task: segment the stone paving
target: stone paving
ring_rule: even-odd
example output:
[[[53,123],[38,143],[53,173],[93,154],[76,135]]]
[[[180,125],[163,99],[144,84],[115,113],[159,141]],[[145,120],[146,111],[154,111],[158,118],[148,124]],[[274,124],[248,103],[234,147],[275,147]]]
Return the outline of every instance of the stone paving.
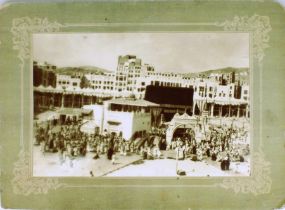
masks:
[[[173,176],[177,176],[176,171],[176,167],[178,170],[182,170],[186,172],[186,176],[191,177],[206,177],[233,176],[249,176],[249,163],[246,162],[240,163],[231,162],[230,169],[229,171],[222,171],[220,168],[220,163],[209,160],[203,161],[193,161],[189,159],[178,161],[171,159],[158,159],[156,160],[144,160],[143,164],[133,165],[129,165],[125,167],[115,171],[106,175],[109,177],[118,177],[122,176],[126,177],[139,176],[150,176],[148,177],[157,176],[168,177]]]
[[[94,177],[99,177],[112,172],[128,165],[141,159],[142,158],[138,155],[133,154],[128,156],[122,156],[117,154],[115,164],[114,164],[109,160],[107,159],[106,155],[100,155],[100,159],[93,159],[94,154],[90,152],[87,153],[85,157],[77,157],[71,160],[67,156],[64,162],[61,162],[60,157],[58,153],[45,153],[44,156],[40,150],[40,146],[33,146],[33,176],[56,176],[60,177],[69,176],[82,176],[89,177],[91,176],[90,171],[92,171]]]
[[[53,176],[64,177],[64,176],[71,177],[91,177],[90,171],[92,171],[94,177],[106,176],[109,177],[117,177],[124,176],[122,177],[139,176],[165,176],[169,177],[173,176],[177,176],[175,167],[186,172],[186,176],[200,176],[204,177],[211,176],[249,176],[249,162],[237,163],[231,162],[230,169],[229,171],[222,171],[220,168],[220,163],[211,160],[197,161],[195,162],[188,159],[176,162],[176,160],[167,158],[167,156],[173,156],[165,154],[163,159],[147,160],[142,161],[140,156],[135,154],[124,156],[116,154],[117,159],[114,165],[110,160],[107,159],[106,155],[101,155],[99,159],[95,160],[92,158],[94,154],[89,151],[85,157],[77,157],[72,160],[68,158],[63,162],[61,163],[59,153],[47,153],[43,156],[40,150],[40,146],[34,146],[33,151],[33,172],[34,176]],[[141,164],[133,164],[141,161]]]

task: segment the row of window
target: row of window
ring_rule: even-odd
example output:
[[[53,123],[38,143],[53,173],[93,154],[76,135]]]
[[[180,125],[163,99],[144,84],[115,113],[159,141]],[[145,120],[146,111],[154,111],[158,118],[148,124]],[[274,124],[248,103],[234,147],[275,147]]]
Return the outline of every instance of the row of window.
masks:
[[[145,90],[145,88],[138,88],[138,92],[144,92]]]
[[[158,85],[162,86],[175,87],[180,87],[183,85],[181,83],[177,83],[167,82],[153,81],[151,81],[151,85],[160,86]]]
[[[107,87],[109,86],[105,87],[107,86],[100,87],[102,86],[92,86],[92,89],[95,89],[93,90],[98,89],[109,90],[113,90],[114,88],[112,87]],[[137,88],[127,87],[126,90],[128,91],[132,91],[136,89]],[[144,92],[145,90],[145,88],[138,88],[137,91],[140,92]],[[122,88],[118,88],[118,90],[120,93],[123,89]]]
[[[93,79],[92,83],[95,84],[113,84],[113,81],[94,81]]]
[[[124,76],[116,76],[116,80],[119,81],[117,80],[121,81],[125,81],[126,79],[126,77]]]
[[[113,90],[113,89],[112,85],[111,87],[107,86],[102,86],[104,87],[98,86],[92,86],[93,89],[98,89],[109,90]]]
[[[204,91],[204,87],[200,87],[199,90],[200,91]],[[248,94],[248,90],[244,90],[244,94]],[[209,91],[213,91],[213,88],[211,87],[209,87]],[[195,87],[194,89],[195,93],[197,91],[197,87]],[[230,89],[232,89],[232,86],[230,86]],[[232,92],[231,90],[230,93]]]
[[[224,93],[219,93],[219,97],[226,97],[226,94]],[[204,96],[203,92],[199,92],[199,95],[203,97],[204,97]],[[207,95],[211,98],[213,97],[213,95],[213,94],[212,95],[211,93]],[[248,100],[248,97],[246,96],[243,97],[244,100]],[[229,97],[233,97],[233,95],[231,94],[229,94]],[[215,95],[214,95],[215,98],[217,96]]]
[[[134,78],[142,76],[139,74],[133,74],[135,75],[128,74],[129,79],[130,78]]]
[[[68,81],[58,81],[58,84],[62,85],[60,84],[64,85],[68,85],[71,83]],[[74,86],[78,86],[78,83],[77,82],[73,82],[72,85]]]
[[[205,90],[205,88],[203,87],[199,87],[199,90],[200,92]],[[208,91],[211,92],[213,91],[213,87],[209,87]],[[194,89],[195,93],[197,91],[197,87],[195,87]]]
[[[62,84],[69,84],[69,81],[60,81],[57,83]]]
[[[141,71],[139,70],[125,69],[130,73],[139,73]],[[137,68],[135,69],[141,69],[139,68],[135,67]]]
[[[219,93],[219,97],[226,97],[226,94],[224,93]],[[213,96],[216,97],[216,95],[213,95],[211,92],[210,94],[209,92],[208,97],[212,98]],[[204,97],[204,92],[199,92],[199,95],[203,97]],[[232,94],[229,94],[229,97],[232,97]]]

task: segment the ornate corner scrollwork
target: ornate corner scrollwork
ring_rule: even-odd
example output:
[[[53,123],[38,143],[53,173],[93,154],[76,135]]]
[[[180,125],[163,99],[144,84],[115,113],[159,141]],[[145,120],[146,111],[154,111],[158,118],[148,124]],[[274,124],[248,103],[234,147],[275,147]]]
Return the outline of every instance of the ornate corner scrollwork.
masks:
[[[249,178],[242,178],[238,177],[226,178],[223,181],[220,185],[222,187],[226,189],[233,189],[235,193],[251,193],[255,195],[261,194],[265,194],[270,192],[272,181],[270,177],[271,172],[270,167],[270,162],[265,160],[264,154],[262,150],[260,148],[259,151],[255,152],[252,157],[252,170],[251,177]]]
[[[12,180],[12,185],[14,193],[17,194],[27,195],[34,194],[43,194],[47,193],[50,189],[57,189],[65,185],[61,183],[59,183],[58,179],[54,178],[34,178],[29,176],[30,172],[30,168],[29,164],[30,156],[28,153],[23,150],[20,151],[20,152],[18,161],[14,163],[14,167],[13,172],[14,176]]]
[[[42,19],[40,18],[21,17],[23,18],[19,18],[13,19],[12,25],[11,32],[13,36],[13,49],[18,50],[18,57],[21,61],[22,62],[30,57],[30,42],[31,34],[34,33],[44,33],[55,32],[59,31],[62,26],[62,25],[57,22],[49,22],[47,18]]]
[[[251,193],[255,195],[269,193],[271,188],[272,181],[270,175],[271,172],[270,167],[270,162],[265,159],[265,156],[262,150],[262,141],[258,147],[258,151],[254,152],[251,158],[251,177],[249,178],[244,177],[228,178],[224,179],[220,186],[227,189],[233,189],[235,193]],[[253,56],[258,62],[261,67],[262,63],[265,54],[264,50],[269,47],[268,43],[270,38],[269,33],[272,29],[269,17],[257,15],[256,14],[250,17],[246,16],[241,17],[235,16],[232,20],[228,20],[219,23],[215,23],[216,26],[222,27],[225,31],[248,32],[252,33]]]
[[[62,25],[57,22],[49,22],[47,18],[42,19],[38,18],[23,17],[19,18],[13,19],[11,31],[13,39],[13,49],[18,51],[17,57],[19,58],[20,62],[20,68],[23,73],[26,62],[26,60],[30,58],[31,54],[30,55],[31,50],[30,47],[31,37],[32,33],[46,33],[55,32],[59,31]],[[32,194],[36,194],[47,193],[51,189],[56,189],[62,186],[57,178],[36,178],[30,177],[30,162],[29,164],[30,156],[24,150],[23,145],[20,151],[18,161],[14,165],[12,184],[14,193],[19,194],[27,195]]]
[[[251,31],[253,34],[253,54],[256,59],[258,59],[259,63],[263,59],[265,55],[264,50],[269,47],[269,33],[272,29],[271,25],[270,24],[270,20],[268,16],[262,16],[258,15],[254,15],[250,17],[246,16],[241,17],[237,16],[235,16],[233,20],[227,20],[223,22],[219,22],[214,24],[221,27],[226,31],[235,31],[244,32]]]

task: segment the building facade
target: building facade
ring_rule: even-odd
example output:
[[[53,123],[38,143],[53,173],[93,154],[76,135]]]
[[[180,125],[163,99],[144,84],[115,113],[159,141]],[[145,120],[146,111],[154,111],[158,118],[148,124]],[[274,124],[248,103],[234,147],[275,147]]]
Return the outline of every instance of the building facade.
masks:
[[[103,105],[90,105],[84,106],[84,109],[88,109],[93,111],[94,117],[94,126],[97,127],[99,132],[102,133],[106,130],[111,133],[121,134],[124,139],[129,140],[134,138],[135,134],[141,133],[145,133],[151,129],[152,121],[152,116],[151,107],[159,106],[157,104],[153,103],[143,100],[125,99],[120,98],[118,99],[113,99],[104,101]]]
[[[40,83],[43,87],[34,89],[38,95],[37,100],[39,103],[50,104],[72,107],[79,107],[83,105],[96,103],[98,98],[108,98],[129,97],[139,99],[145,99],[146,90],[148,86],[155,86],[179,88],[188,88],[194,90],[194,94],[188,97],[193,97],[193,104],[191,110],[188,114],[193,115],[202,115],[202,113],[212,117],[217,116],[227,116],[248,117],[249,113],[250,91],[248,81],[249,74],[246,71],[239,74],[235,72],[221,73],[217,72],[209,74],[207,77],[204,75],[198,75],[192,77],[185,74],[166,72],[156,72],[154,67],[148,64],[143,63],[142,60],[134,55],[118,56],[118,63],[116,72],[99,74],[87,73],[83,75],[68,75],[56,74],[56,81],[48,76],[44,76],[34,73],[34,86],[37,87]],[[42,99],[44,94],[44,88],[50,86],[50,83],[55,83],[51,85],[56,90],[46,90],[48,98],[56,98],[53,100],[48,99],[46,100]],[[46,65],[47,72],[52,72],[56,67],[51,65]],[[81,85],[83,76],[87,81],[83,88]],[[189,109],[188,105],[185,109]]]
[[[55,72],[56,66],[46,63],[39,63],[35,61],[33,63],[33,86],[37,87],[38,86],[43,85],[41,86],[47,87],[49,86],[56,87],[56,76]]]
[[[80,86],[81,80],[80,76],[72,75],[56,74],[56,86],[59,87],[63,88],[64,89],[79,88]]]

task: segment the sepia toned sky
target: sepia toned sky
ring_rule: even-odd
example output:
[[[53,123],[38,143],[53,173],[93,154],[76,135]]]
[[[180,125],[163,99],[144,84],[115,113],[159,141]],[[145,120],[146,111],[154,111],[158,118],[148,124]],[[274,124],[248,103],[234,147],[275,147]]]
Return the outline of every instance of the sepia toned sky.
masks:
[[[179,72],[183,73],[190,72],[195,72],[226,67],[249,67],[249,35],[246,33],[88,33],[67,34],[33,34],[33,59],[40,62],[45,61],[60,67],[95,66],[113,71],[116,69],[118,56],[121,55],[132,54],[142,59],[143,63],[147,63],[154,66],[157,72]]]

